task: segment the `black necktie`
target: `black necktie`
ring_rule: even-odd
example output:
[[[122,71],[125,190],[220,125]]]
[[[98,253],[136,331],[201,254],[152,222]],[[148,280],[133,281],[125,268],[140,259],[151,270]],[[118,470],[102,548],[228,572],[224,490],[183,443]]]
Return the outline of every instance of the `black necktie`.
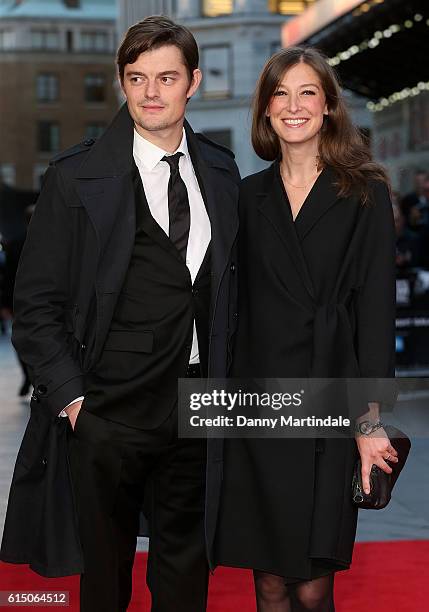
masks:
[[[184,182],[179,172],[179,160],[183,153],[179,152],[169,156],[165,156],[161,159],[170,165],[170,177],[168,185],[169,228],[169,235],[170,239],[185,260],[190,227],[190,210],[187,190]]]

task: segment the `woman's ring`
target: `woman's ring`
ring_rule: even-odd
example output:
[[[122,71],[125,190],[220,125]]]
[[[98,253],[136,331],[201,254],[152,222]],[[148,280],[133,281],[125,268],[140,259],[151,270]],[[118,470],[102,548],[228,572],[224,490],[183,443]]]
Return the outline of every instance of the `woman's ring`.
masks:
[[[385,460],[387,461],[391,459],[391,455],[389,453],[386,458],[385,456]]]

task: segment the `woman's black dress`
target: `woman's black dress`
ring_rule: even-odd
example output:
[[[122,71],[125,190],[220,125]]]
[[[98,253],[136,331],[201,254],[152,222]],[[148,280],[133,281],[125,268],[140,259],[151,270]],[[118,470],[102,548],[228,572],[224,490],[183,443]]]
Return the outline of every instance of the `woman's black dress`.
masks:
[[[255,377],[389,377],[393,374],[395,325],[395,239],[391,204],[387,187],[379,182],[371,186],[372,202],[362,207],[358,197],[337,198],[334,172],[327,168],[321,173],[294,222],[276,161],[269,169],[244,179],[240,194],[239,273],[239,318],[234,354],[233,377]],[[214,564],[257,569],[285,577],[286,582],[310,579],[350,566],[356,531],[357,511],[351,500],[352,470],[357,457],[356,442],[351,438],[313,439],[225,439],[223,476],[214,552]]]

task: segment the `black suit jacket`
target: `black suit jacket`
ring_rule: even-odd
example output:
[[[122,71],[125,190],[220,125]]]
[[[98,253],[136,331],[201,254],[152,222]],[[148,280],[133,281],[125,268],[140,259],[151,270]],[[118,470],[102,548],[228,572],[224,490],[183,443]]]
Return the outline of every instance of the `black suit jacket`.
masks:
[[[18,456],[12,484],[0,559],[28,564],[38,572],[50,576],[79,573],[82,567],[69,482],[65,476],[65,441],[67,421],[57,416],[63,407],[84,392],[84,377],[96,364],[102,351],[133,249],[136,223],[133,181],[133,123],[125,104],[98,142],[87,141],[54,158],[45,176],[43,188],[32,219],[20,263],[15,290],[15,316],[13,342],[21,358],[29,367],[35,390],[32,400],[32,414]],[[229,366],[230,344],[236,323],[236,290],[234,252],[238,223],[237,203],[239,174],[231,153],[200,135],[195,135],[189,125],[185,122],[188,144],[196,171],[203,189],[211,226],[211,303],[208,366],[209,376],[224,377]]]

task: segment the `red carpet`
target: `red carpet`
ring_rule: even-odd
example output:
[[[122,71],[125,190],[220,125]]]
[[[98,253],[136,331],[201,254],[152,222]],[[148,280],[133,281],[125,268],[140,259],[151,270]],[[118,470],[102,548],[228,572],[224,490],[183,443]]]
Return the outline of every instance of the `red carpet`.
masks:
[[[356,544],[352,569],[347,572],[340,572],[336,579],[336,612],[429,612],[429,541],[397,541],[378,543],[374,542]],[[219,568],[211,579],[208,612],[254,612],[252,584],[250,572],[239,570]],[[78,577],[51,579],[43,579],[23,566],[0,563],[0,591],[11,590],[69,590],[71,606],[67,608],[72,612],[78,612]],[[144,585],[143,572],[146,558],[144,554],[138,554],[134,570],[134,588],[133,601],[128,612],[148,612],[150,608],[149,603],[149,595]],[[37,606],[37,610],[46,611],[59,608]]]

